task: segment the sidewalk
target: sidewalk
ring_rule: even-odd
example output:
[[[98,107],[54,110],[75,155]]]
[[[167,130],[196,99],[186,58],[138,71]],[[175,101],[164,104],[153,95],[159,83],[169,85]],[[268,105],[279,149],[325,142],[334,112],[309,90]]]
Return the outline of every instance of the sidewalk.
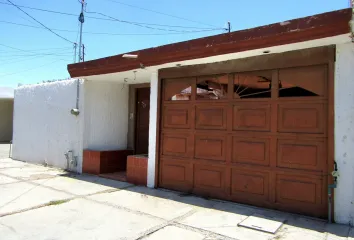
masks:
[[[12,240],[69,239],[101,240],[112,239],[194,239],[198,240],[225,239],[279,239],[305,239],[319,240],[354,239],[354,230],[348,226],[333,224],[328,224],[324,221],[286,213],[215,200],[209,200],[176,192],[158,189],[150,189],[88,175],[77,175],[67,173],[61,170],[29,164],[5,158],[0,160],[0,239]],[[274,234],[259,231],[237,226],[241,221],[254,214],[258,214],[267,217],[278,217],[286,220],[280,229]]]

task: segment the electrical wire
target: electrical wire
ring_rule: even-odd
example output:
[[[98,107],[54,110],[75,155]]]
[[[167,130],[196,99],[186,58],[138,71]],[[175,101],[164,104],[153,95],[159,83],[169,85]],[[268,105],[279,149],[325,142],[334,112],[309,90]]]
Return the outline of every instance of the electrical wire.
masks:
[[[78,38],[80,33],[80,22],[78,22],[78,27],[76,28],[78,28],[75,42],[76,44],[78,42]]]
[[[164,27],[179,28],[199,29],[210,30],[225,30],[225,28],[217,27],[209,28],[195,27],[189,26],[169,25],[163,24],[149,23],[135,22],[131,21],[121,20],[122,21],[125,23],[126,22],[137,24],[145,25],[158,26]],[[70,16],[78,17],[77,14],[62,12],[45,9],[31,7],[20,5],[18,5],[19,7],[34,10],[39,11],[52,13],[59,14],[63,15]],[[107,18],[103,18],[88,16],[84,16],[87,18],[99,20],[110,21],[116,22],[118,21],[113,19]],[[0,4],[11,5],[8,3],[4,2],[0,2]]]
[[[20,51],[28,52],[32,52],[33,51],[27,50],[25,50],[13,47],[3,44],[0,43],[0,46],[6,47],[12,49]]]
[[[162,15],[172,17],[174,18],[183,20],[200,24],[210,26],[215,27],[217,27],[210,24],[206,23],[205,23],[198,21],[189,19],[182,17],[177,16],[158,11],[145,8],[144,8],[137,6],[129,4],[114,0],[104,0],[107,1],[112,2],[123,5],[138,9],[151,12]]]
[[[49,28],[39,21],[23,10],[18,6],[9,0],[6,0],[10,3],[15,7],[31,18],[35,21],[41,25],[49,31],[51,32],[60,38],[68,42],[73,43],[75,43],[62,36],[58,34]]]
[[[57,51],[62,50],[66,50],[71,49],[70,47],[66,47],[64,48],[54,48],[40,49],[30,50],[32,51],[36,51],[51,50],[59,50]],[[19,50],[13,50],[11,51],[0,51],[0,53],[18,53]]]
[[[56,56],[50,55],[42,56],[40,55],[32,57],[34,56],[15,57],[13,58],[0,59],[1,66],[8,64],[25,61],[32,59],[40,58],[55,57],[55,58],[62,57],[69,57],[73,55],[69,54],[67,55],[60,55]]]
[[[1,66],[7,65],[10,64],[16,64],[20,62],[28,61],[36,59],[42,57],[46,57],[44,56],[34,56],[36,57],[26,58],[25,59],[22,57],[18,57],[20,58],[11,59],[9,62],[9,59],[6,59],[6,62],[2,63],[1,62]],[[51,57],[50,55],[49,57]]]
[[[70,49],[68,48],[50,48],[44,49],[28,50],[18,48],[3,44],[0,43],[0,47],[1,46],[12,49],[23,52],[26,52],[36,54],[44,54],[44,55],[47,53],[39,53],[35,51],[38,51],[47,50],[56,49],[61,50],[66,49]],[[51,52],[50,54],[52,54]]]
[[[67,52],[57,53],[45,53],[31,54],[15,55],[0,55],[0,57],[23,57],[40,56],[62,56],[70,53],[71,55],[72,51],[65,51]]]
[[[118,22],[124,23],[141,27],[154,30],[164,31],[185,33],[188,32],[192,32],[194,31],[177,30],[161,28],[154,27],[148,26],[138,23],[131,22],[129,21],[121,20],[111,16],[104,14],[100,12],[92,11],[87,11],[85,10],[86,13],[93,14],[97,14],[114,20]]]
[[[48,65],[61,61],[68,61],[65,59],[58,59],[54,61],[53,62],[47,63],[37,67],[28,69],[22,71],[18,71],[2,75],[0,75],[0,77],[3,77],[17,74],[30,71],[35,70]]]
[[[101,35],[123,36],[146,35],[173,35],[188,34],[193,33],[210,32],[219,31],[219,29],[215,30],[209,30],[189,31],[183,32],[163,33],[116,33],[96,32],[92,32],[84,31],[82,32],[86,34]],[[15,25],[32,28],[43,29],[42,27],[24,24],[11,22],[5,21],[0,20],[0,23],[3,23]],[[75,33],[78,31],[74,30],[68,30],[52,28],[53,30],[61,32],[70,32]]]

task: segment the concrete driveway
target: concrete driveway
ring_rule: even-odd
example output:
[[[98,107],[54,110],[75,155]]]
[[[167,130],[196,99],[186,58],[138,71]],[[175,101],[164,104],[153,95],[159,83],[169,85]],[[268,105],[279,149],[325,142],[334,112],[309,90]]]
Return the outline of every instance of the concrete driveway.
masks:
[[[29,164],[4,158],[0,160],[0,239],[15,240],[83,239],[87,240],[96,239],[104,240],[109,239],[142,239],[146,240],[167,239],[194,239],[198,240],[225,239],[302,239],[354,239],[354,231],[348,226],[327,223],[321,220],[308,218],[296,215],[214,200],[209,200],[176,192],[159,189],[150,189],[129,184],[100,178],[94,176],[69,174],[61,170]],[[257,214],[267,217],[279,217],[287,220],[275,234],[268,233],[237,226],[240,222],[253,214]]]

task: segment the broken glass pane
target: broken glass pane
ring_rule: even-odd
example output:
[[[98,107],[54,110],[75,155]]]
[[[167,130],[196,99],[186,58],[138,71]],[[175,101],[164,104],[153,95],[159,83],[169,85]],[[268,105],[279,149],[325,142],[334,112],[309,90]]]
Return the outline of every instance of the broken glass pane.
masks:
[[[260,72],[258,73],[234,74],[234,84],[233,88],[234,94],[234,98],[271,98],[271,83],[272,81],[271,72]]]
[[[325,90],[326,68],[325,66],[310,66],[306,67],[303,67],[284,69],[279,70],[279,97],[307,97],[324,96]]]
[[[170,79],[172,80],[167,80],[165,81],[164,94],[165,94],[164,99],[167,101],[181,101],[190,100],[191,98],[191,82],[190,80],[180,79]]]
[[[219,76],[206,76],[200,77],[197,79],[196,94],[196,98],[197,100],[210,99],[223,99],[227,98],[228,82],[228,75],[223,75]]]

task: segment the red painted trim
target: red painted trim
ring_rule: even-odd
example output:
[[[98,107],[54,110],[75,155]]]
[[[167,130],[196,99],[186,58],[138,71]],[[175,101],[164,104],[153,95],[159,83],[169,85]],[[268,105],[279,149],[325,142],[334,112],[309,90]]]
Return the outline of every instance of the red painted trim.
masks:
[[[154,48],[150,48],[128,53],[138,55],[138,59],[128,59],[122,58],[123,54],[75,64],[68,64],[68,70],[72,77],[78,77],[103,74],[126,71],[139,68],[139,64],[142,63],[146,66],[153,66],[171,62],[195,59],[250,50],[288,44],[312,40],[349,33],[349,22],[351,18],[351,8],[321,14],[303,18],[295,19],[279,23],[223,34],[176,43],[162,46]]]

